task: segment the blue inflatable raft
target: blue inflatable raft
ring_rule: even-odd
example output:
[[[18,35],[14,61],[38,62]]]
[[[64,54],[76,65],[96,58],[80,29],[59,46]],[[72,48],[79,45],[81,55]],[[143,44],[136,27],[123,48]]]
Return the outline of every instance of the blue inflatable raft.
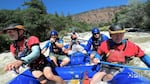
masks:
[[[88,73],[88,77],[91,78],[98,70],[99,72],[100,66],[101,65],[91,65],[87,64],[89,63],[89,57],[81,53],[75,53],[74,55],[70,56],[71,61],[68,66],[62,67],[56,67],[55,69],[58,75],[61,76],[64,80],[68,81],[73,79],[77,79],[82,80],[84,78],[84,74],[85,72]],[[116,75],[109,83],[112,84],[150,84],[150,79],[148,79],[139,75],[133,71],[127,68],[124,68],[121,72]],[[17,76],[17,77],[10,81],[8,84],[39,84],[39,81],[38,81],[34,78],[29,70],[27,70],[25,71]],[[82,83],[83,82],[79,83],[82,84]]]
[[[61,67],[56,67],[55,70],[60,77],[64,80],[66,81],[70,81],[76,79],[80,81],[80,83],[78,84],[82,84],[82,81],[84,77],[84,73],[87,73],[88,78],[92,78],[94,74],[100,70],[100,66],[99,64],[97,65],[89,65],[89,63],[90,59],[88,55],[85,55],[79,52],[77,52],[73,54],[70,57],[70,62],[67,66]],[[150,84],[150,79],[145,78],[138,74],[128,68],[124,68],[121,72],[116,75],[110,82],[109,80],[109,84]],[[9,84],[40,84],[39,81],[36,80],[32,75],[30,71],[31,70],[28,70],[24,71],[24,72],[20,74],[12,80],[7,83]],[[81,46],[85,47],[84,45]],[[68,47],[68,45],[65,46]]]

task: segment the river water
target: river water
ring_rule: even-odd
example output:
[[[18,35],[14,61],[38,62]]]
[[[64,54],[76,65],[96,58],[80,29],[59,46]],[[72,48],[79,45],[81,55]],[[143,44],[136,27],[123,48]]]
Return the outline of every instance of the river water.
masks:
[[[150,55],[150,35],[149,33],[139,32],[127,32],[125,35],[125,37],[134,42],[138,45],[144,50],[146,54]],[[9,52],[3,52],[5,53],[0,53],[0,84],[5,84],[17,75],[14,71],[4,72],[4,70],[3,69],[6,64],[13,61],[14,59],[11,55],[11,53]],[[134,60],[129,63],[129,65],[133,65],[141,67],[146,67],[143,62],[142,62],[137,58],[134,59]],[[84,33],[79,33],[80,39],[82,39],[82,41],[86,43],[85,41],[88,40],[89,37],[90,39],[91,33],[87,32]],[[150,73],[148,71],[144,71],[136,70],[140,75],[143,75],[149,78],[150,78]],[[68,42],[70,39],[69,40],[70,36],[65,36],[64,39],[65,42]],[[109,32],[101,32],[103,33],[109,36],[108,33]],[[24,68],[20,68],[20,70],[21,72],[25,70]],[[42,42],[41,45],[41,47],[46,43],[44,42]],[[44,54],[46,55],[49,53],[47,52]]]

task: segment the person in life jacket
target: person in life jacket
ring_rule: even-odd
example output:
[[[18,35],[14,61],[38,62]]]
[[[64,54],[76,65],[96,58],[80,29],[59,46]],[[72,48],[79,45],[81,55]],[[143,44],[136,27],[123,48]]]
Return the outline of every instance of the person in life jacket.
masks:
[[[58,37],[58,32],[56,30],[52,30],[51,32],[50,30],[50,37],[48,41],[45,45],[42,50],[43,55],[49,47],[50,52],[49,50],[49,53],[50,59],[53,60],[53,61],[57,67],[58,66],[57,62],[58,64],[57,60],[61,60],[62,61],[60,65],[60,67],[61,67],[69,63],[70,61],[69,57],[67,57],[67,55],[63,52],[62,47],[63,49],[63,40],[59,38]]]
[[[78,34],[76,32],[72,32],[71,37],[71,41],[67,47],[65,45],[63,48],[64,53],[65,53],[69,55],[71,55],[75,53],[76,52],[80,52],[84,54],[88,53],[86,51],[85,49],[84,51],[84,47],[82,45],[81,46],[79,41],[78,38]]]
[[[50,62],[47,61],[45,57],[40,52],[39,39],[35,36],[27,36],[26,33],[25,27],[23,25],[15,24],[10,24],[8,27],[4,28],[3,32],[7,34],[8,34],[8,36],[13,42],[10,46],[10,50],[13,55],[14,56],[16,60],[13,62],[6,65],[4,69],[5,71],[14,70],[17,72],[19,72],[19,67],[23,65],[27,65],[30,69],[30,70],[35,78],[40,81],[41,84],[46,84],[47,82],[47,80],[52,80],[57,82],[61,84],[64,84],[64,82],[60,77],[56,76],[53,74],[50,66],[51,66]]]
[[[90,37],[85,48],[85,49],[90,55],[90,63],[93,63],[96,64],[94,63],[100,60],[99,56],[100,57],[97,52],[98,47],[101,43],[102,42],[108,39],[108,36],[104,35],[106,34],[101,34],[99,29],[96,27],[95,27],[91,30],[92,36],[93,37]]]
[[[109,32],[111,39],[105,41],[101,43],[101,45],[99,46],[97,51],[100,56],[102,56],[102,60],[112,63],[123,64],[127,63],[127,58],[133,57],[134,56],[139,57],[149,68],[150,66],[150,57],[144,53],[144,52],[139,46],[132,42],[127,39],[124,38],[125,30],[121,25],[117,24],[114,24],[110,26],[108,32],[109,30]],[[94,75],[92,79],[90,84],[94,84],[101,80],[106,81],[110,81],[116,73],[118,73],[121,68],[119,67],[112,66],[108,65],[102,65],[101,70]]]

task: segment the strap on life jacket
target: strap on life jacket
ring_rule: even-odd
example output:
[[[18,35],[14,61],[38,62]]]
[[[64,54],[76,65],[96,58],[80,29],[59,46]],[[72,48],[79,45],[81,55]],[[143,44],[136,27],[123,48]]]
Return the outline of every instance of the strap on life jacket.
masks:
[[[29,40],[25,39],[24,45],[25,47],[21,54],[19,55],[21,56],[18,56],[19,50],[19,46],[17,46],[17,41],[14,42],[14,46],[16,50],[15,51],[15,55],[16,53],[15,58],[15,59],[20,60],[21,58],[22,57],[23,57],[31,53],[31,51],[28,47],[27,42]]]
[[[91,50],[96,51],[97,51],[98,47],[103,39],[102,36],[102,34],[100,34],[100,38],[96,39],[93,35],[92,39],[92,43],[93,49]]]
[[[126,51],[125,50],[127,46],[127,40],[129,39],[123,39],[122,42],[124,45],[124,49],[123,47],[122,51]],[[134,58],[125,56],[125,63],[127,63],[133,59]],[[112,43],[110,39],[109,43],[110,45],[110,49],[113,49],[114,45],[113,41]]]
[[[15,41],[14,40],[13,45],[15,48],[15,57],[14,55],[15,59],[20,59],[18,55],[19,51],[19,47],[17,46],[17,42]]]
[[[63,55],[64,53],[62,50],[57,47],[55,43],[51,43],[51,46],[49,46],[49,49],[53,51],[50,51],[55,54],[58,54]],[[61,39],[57,38],[56,41],[60,40]],[[54,51],[55,50],[57,51]]]
[[[114,49],[114,44],[115,46],[114,42],[111,41],[113,40],[109,39],[108,42],[109,45],[109,49]],[[122,50],[123,51],[125,51],[127,44],[127,40],[129,39],[124,39],[123,41],[122,39],[122,44],[124,44],[124,46]]]
[[[27,51],[25,52],[29,51],[29,49],[27,45],[27,41],[26,37],[27,39],[30,35],[30,32],[26,30],[23,32],[25,33],[23,37],[19,39],[14,41],[13,44],[14,48],[16,49],[15,52],[15,57],[14,55],[15,59],[20,60],[21,58],[22,57],[18,56],[19,50],[19,46],[17,45],[17,41],[21,41],[21,40],[25,39],[24,46],[25,44],[25,50],[23,51]],[[19,35],[19,31],[17,30],[18,35]],[[31,51],[30,50],[30,52],[31,52]],[[24,56],[25,56],[25,55],[24,54]]]
[[[109,50],[113,50],[114,48],[115,43],[110,39],[107,41],[109,46],[108,47]],[[124,45],[124,46],[121,51],[125,51],[127,45],[127,41],[126,43],[127,39],[123,39],[125,40],[122,40],[122,42]],[[106,61],[107,60],[109,56],[109,51],[107,54],[103,56],[103,60]],[[127,60],[126,61],[127,58],[125,56],[125,64]]]

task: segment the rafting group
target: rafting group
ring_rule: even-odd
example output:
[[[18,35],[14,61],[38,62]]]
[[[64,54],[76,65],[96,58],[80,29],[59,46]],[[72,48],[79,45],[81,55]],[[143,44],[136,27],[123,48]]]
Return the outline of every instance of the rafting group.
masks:
[[[142,77],[137,79],[135,78],[130,78],[129,76],[130,75],[127,71],[131,72],[135,73],[134,72],[127,69],[123,66],[132,60],[132,57],[137,57],[141,59],[141,61],[143,61],[150,71],[150,57],[136,44],[125,38],[124,39],[124,35],[126,31],[124,27],[119,24],[113,24],[109,26],[108,30],[110,37],[106,36],[106,35],[101,33],[99,29],[99,28],[94,27],[91,31],[92,35],[89,39],[86,44],[83,44],[78,40],[79,36],[75,31],[72,32],[70,37],[71,39],[70,43],[64,45],[63,39],[59,38],[58,32],[55,30],[51,30],[49,35],[49,39],[43,48],[40,47],[40,42],[37,36],[27,35],[26,31],[27,31],[23,25],[17,24],[11,24],[7,27],[3,29],[3,33],[8,35],[9,39],[13,41],[13,42],[10,46],[10,51],[16,60],[6,65],[4,69],[6,71],[14,70],[15,72],[20,74],[20,76],[24,77],[19,79],[14,79],[13,81],[9,82],[9,84],[13,84],[20,82],[19,84],[27,84],[27,83],[32,84],[52,84],[47,81],[53,81],[59,84],[67,84],[66,80],[76,79],[83,80],[80,84],[95,84],[99,82],[100,81],[104,81],[113,84],[126,84],[122,82],[124,81],[122,80],[127,81],[132,83],[141,84],[140,82],[143,81],[142,84],[150,84],[150,80],[145,78],[143,79]],[[21,67],[22,66],[28,66],[29,68],[29,73],[27,72],[26,74],[26,72],[21,75],[19,72],[19,67]],[[128,77],[123,78],[126,75],[119,74],[123,71],[125,71],[127,75]],[[48,50],[49,50],[49,55],[44,57],[44,53]],[[89,81],[84,81],[85,77]],[[116,77],[116,75],[120,75],[119,76]],[[122,65],[122,66],[118,66],[118,65]],[[73,84],[77,84],[79,83],[75,83]],[[26,83],[25,82],[24,80],[26,80]],[[31,76],[26,76],[29,75]],[[140,81],[137,80],[139,79]]]

